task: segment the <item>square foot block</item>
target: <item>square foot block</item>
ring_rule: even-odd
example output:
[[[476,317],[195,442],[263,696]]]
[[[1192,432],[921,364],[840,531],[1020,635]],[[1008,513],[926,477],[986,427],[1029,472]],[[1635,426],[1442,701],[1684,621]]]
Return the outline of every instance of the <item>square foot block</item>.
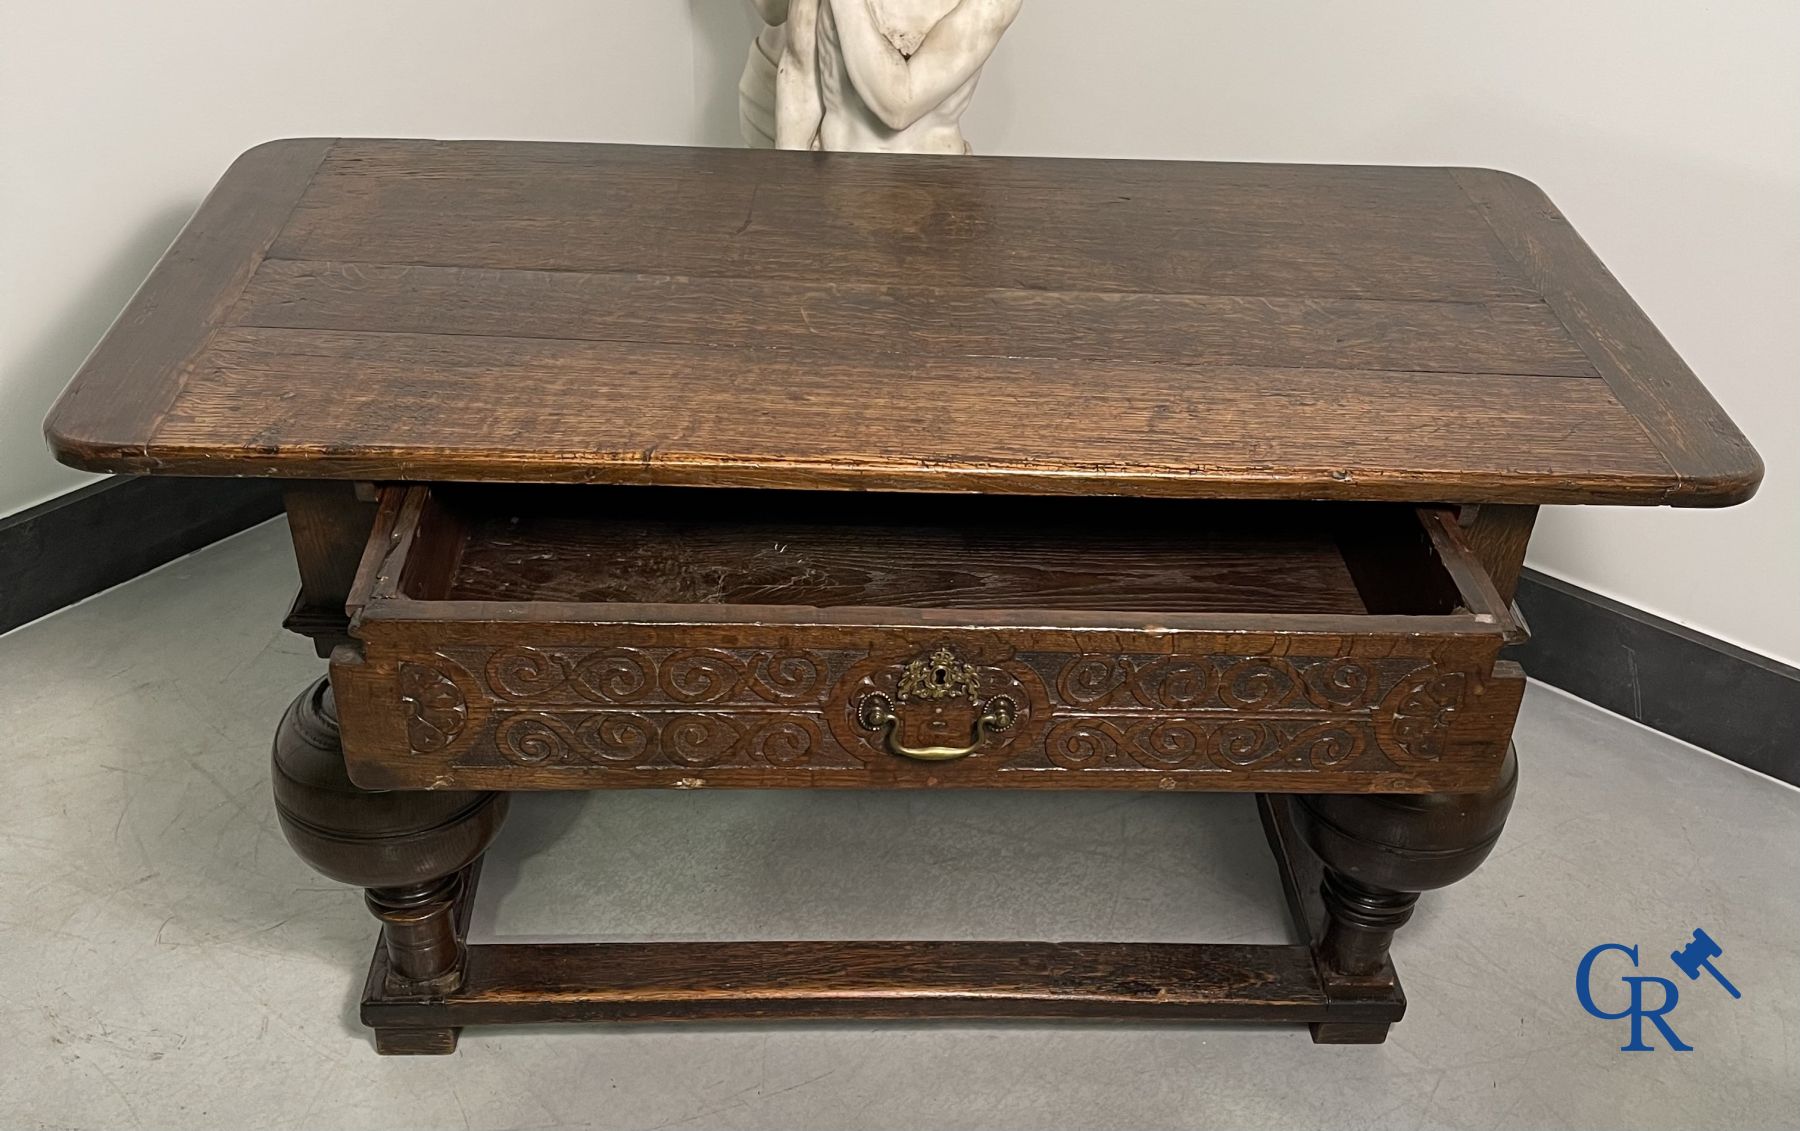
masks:
[[[1387,1038],[1390,1024],[1384,1023],[1315,1022],[1310,1025],[1313,1042],[1320,1044],[1383,1044]]]
[[[414,1028],[378,1027],[374,1030],[376,1052],[381,1055],[445,1055],[455,1052],[460,1029],[455,1027],[433,1028]]]

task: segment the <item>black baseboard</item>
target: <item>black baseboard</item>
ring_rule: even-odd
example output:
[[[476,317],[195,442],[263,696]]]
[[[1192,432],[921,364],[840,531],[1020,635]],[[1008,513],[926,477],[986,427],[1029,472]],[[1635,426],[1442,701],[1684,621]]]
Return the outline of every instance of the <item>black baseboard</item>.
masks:
[[[280,485],[274,480],[159,477],[116,477],[98,482],[0,520],[0,632],[8,631],[281,513]]]
[[[1800,785],[1800,670],[1780,663],[1541,573],[1525,570],[1516,598],[1532,632],[1532,640],[1510,652],[1531,676],[1609,710],[1791,784]]]
[[[1800,671],[1532,570],[1524,571],[1517,598],[1534,635],[1530,642],[1510,651],[1529,675],[1595,704],[1789,783],[1800,785]],[[158,477],[109,478],[0,521],[0,632],[7,631],[274,516],[282,509],[277,481]]]

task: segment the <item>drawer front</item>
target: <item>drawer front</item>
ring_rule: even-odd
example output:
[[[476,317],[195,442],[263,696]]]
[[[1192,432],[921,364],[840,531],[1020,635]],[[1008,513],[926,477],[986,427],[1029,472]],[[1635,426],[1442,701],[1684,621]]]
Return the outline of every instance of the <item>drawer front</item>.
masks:
[[[1337,792],[1470,791],[1490,783],[1504,754],[1524,685],[1516,666],[1494,662],[1496,638],[1390,633],[1133,631],[1029,628],[867,627],[836,625],[526,623],[372,620],[360,625],[361,648],[340,648],[332,671],[352,777],[370,788],[552,789],[638,787],[956,787],[1178,789]]]

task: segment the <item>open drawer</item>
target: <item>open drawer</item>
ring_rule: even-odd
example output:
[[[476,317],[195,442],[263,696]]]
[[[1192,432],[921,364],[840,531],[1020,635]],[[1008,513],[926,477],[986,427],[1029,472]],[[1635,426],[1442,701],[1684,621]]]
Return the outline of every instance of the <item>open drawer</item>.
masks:
[[[369,788],[848,787],[952,786],[1366,792],[1474,791],[1491,783],[1505,754],[1524,684],[1519,670],[1496,653],[1520,632],[1447,511],[1394,506],[581,487],[386,487],[351,601],[353,645],[333,655],[332,676],[351,776]]]

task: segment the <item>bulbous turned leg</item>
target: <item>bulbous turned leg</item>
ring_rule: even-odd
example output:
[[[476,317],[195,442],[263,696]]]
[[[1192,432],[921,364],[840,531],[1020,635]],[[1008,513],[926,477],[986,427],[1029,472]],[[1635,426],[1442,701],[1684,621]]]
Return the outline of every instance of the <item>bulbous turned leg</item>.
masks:
[[[366,904],[380,921],[389,961],[388,988],[391,992],[432,997],[457,988],[463,974],[463,944],[454,925],[464,869],[481,857],[499,830],[507,808],[508,794],[462,791],[371,791],[358,788],[348,778],[339,741],[338,723],[328,681],[321,678],[297,699],[283,717],[273,745],[272,772],[277,815],[287,840],[301,858],[327,877],[365,888]],[[384,1051],[451,1051],[455,1039],[440,1034],[430,1041],[396,1039],[380,1042]]]
[[[1395,932],[1408,921],[1422,891],[1448,886],[1472,873],[1489,854],[1503,829],[1517,786],[1517,754],[1509,748],[1494,786],[1482,793],[1398,795],[1300,795],[1290,809],[1302,837],[1326,866],[1320,894],[1329,916],[1318,953],[1328,971],[1351,979],[1375,977],[1387,969],[1389,948]],[[1315,1039],[1323,1041],[1381,1040],[1369,1026],[1315,1026]]]

